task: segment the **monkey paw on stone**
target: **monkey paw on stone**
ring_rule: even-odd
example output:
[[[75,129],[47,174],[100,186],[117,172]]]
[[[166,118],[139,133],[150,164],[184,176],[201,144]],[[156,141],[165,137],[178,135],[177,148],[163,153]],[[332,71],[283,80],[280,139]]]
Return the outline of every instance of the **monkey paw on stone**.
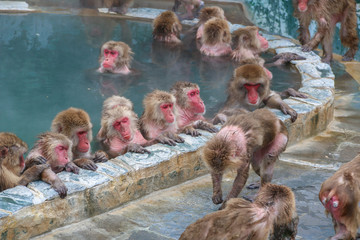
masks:
[[[281,104],[280,107],[281,110],[284,114],[289,115],[290,115],[291,121],[294,122],[296,121],[297,117],[297,112],[288,106],[284,104]]]
[[[139,153],[143,154],[146,153],[150,154],[150,151],[149,151],[145,148],[138,144],[132,143],[133,144],[129,144],[127,147],[127,151],[130,152]]]
[[[204,121],[198,121],[196,125],[197,130],[198,129],[200,129],[213,133],[215,133],[219,131],[214,125]]]
[[[81,159],[77,159],[73,161],[76,165],[84,169],[89,170],[96,171],[97,167],[95,163],[92,160],[84,158],[79,158]]]
[[[284,52],[284,53],[277,54],[277,55],[273,57],[272,61],[274,61],[274,64],[277,65],[281,65],[287,63],[288,63],[293,60],[306,60],[306,58],[299,55],[295,53],[288,52]]]
[[[78,167],[72,162],[70,162],[65,165],[65,170],[68,172],[72,172],[76,174],[79,174],[79,167]]]
[[[186,126],[182,131],[184,133],[188,135],[190,135],[194,137],[201,136],[201,133],[197,131],[194,127],[190,126]]]
[[[108,156],[104,151],[98,150],[99,151],[95,152],[95,157],[94,155],[93,161],[96,163],[104,162],[108,161]]]

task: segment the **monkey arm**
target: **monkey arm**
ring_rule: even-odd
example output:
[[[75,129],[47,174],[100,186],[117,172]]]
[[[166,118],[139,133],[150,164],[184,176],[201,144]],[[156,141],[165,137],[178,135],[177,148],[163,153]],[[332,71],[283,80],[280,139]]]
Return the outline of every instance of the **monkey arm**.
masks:
[[[265,98],[263,101],[266,106],[270,108],[273,108],[281,110],[284,114],[290,115],[291,119],[292,122],[296,121],[297,117],[297,112],[289,106],[281,99],[280,95],[272,91],[268,98]]]
[[[46,169],[41,173],[41,180],[45,182],[50,184],[58,194],[59,194],[60,198],[65,198],[67,195],[67,190],[68,190],[64,183],[61,180],[50,168]]]
[[[50,169],[50,165],[48,164],[42,164],[40,165],[34,165],[31,167],[30,167],[25,171],[23,173],[18,183],[18,185],[22,185],[26,186],[29,183],[36,180],[39,180],[42,173],[44,171],[47,169]]]
[[[292,88],[289,88],[285,90],[279,93],[279,94],[283,100],[284,99],[290,97],[296,97],[303,98],[307,98],[307,95],[301,93],[297,91]]]
[[[300,43],[303,45],[307,44],[310,40],[310,34],[309,27],[311,20],[311,18],[307,16],[300,16],[299,19],[299,39]]]
[[[24,172],[28,169],[35,165],[45,164],[47,161],[47,159],[40,155],[36,157],[27,158],[25,162],[25,167],[23,171]]]

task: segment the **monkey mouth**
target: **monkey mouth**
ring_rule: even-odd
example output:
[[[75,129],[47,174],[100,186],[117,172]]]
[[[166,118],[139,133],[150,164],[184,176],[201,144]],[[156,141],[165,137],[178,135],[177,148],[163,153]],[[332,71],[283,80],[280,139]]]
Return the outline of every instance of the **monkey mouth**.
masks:
[[[106,69],[111,69],[112,67],[112,65],[105,63],[103,63],[103,67]]]

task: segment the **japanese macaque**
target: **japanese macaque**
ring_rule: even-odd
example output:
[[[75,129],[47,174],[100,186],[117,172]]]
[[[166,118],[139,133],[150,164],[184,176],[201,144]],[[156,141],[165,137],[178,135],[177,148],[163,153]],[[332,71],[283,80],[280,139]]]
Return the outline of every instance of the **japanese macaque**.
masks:
[[[100,162],[104,162],[108,160],[107,154],[103,151],[99,150],[93,155],[91,153],[92,129],[92,124],[89,115],[83,110],[72,107],[57,114],[52,122],[51,129],[52,132],[62,133],[66,136],[72,141],[72,145],[73,161],[76,165],[82,168],[95,171],[97,167],[95,163]]]
[[[349,240],[352,239],[357,239],[357,230],[360,225],[360,211],[359,207],[360,193],[360,153],[351,161],[342,165],[338,171],[332,176],[323,182],[319,195],[319,199],[322,203],[324,205],[326,214],[330,213],[334,224],[335,235],[331,238],[332,240],[339,239]]]
[[[51,168],[44,170],[41,176],[41,180],[50,184],[59,195],[62,198],[66,197],[67,193],[67,188],[65,185],[56,174],[64,170],[70,172],[77,174],[79,173],[79,168],[71,161],[73,155],[71,150],[72,148],[72,143],[70,139],[64,135],[59,133],[51,132],[46,132],[38,136],[38,140],[28,155],[25,162],[27,168],[40,164],[48,163]]]
[[[286,96],[307,97],[303,94],[299,93],[293,89],[289,89],[280,94],[270,90],[270,86],[271,76],[265,68],[257,64],[247,64],[239,67],[234,70],[234,74],[228,85],[228,97],[223,110],[220,116],[215,116],[214,123],[218,123],[219,119],[222,124],[227,117],[222,115],[231,115],[231,111],[235,109],[242,108],[251,111],[260,107],[264,103],[267,107],[279,109],[285,114],[289,114],[293,123],[297,118],[297,112],[285,103],[281,98]]]
[[[164,12],[163,12],[159,15],[153,20],[153,32],[152,32],[154,40],[169,43],[179,43],[181,42],[180,37],[180,33],[182,29],[182,26],[178,18],[174,12],[170,11],[166,11]]]
[[[111,157],[115,157],[126,152],[149,153],[143,146],[147,145],[148,141],[143,137],[138,128],[138,118],[134,111],[132,102],[126,98],[118,96],[112,96],[104,101],[101,122],[101,127],[97,135],[97,139],[101,142]]]
[[[323,54],[322,61],[328,63],[332,60],[332,45],[335,28],[336,23],[341,22],[340,37],[341,41],[344,46],[349,47],[349,49],[343,57],[343,61],[352,61],[358,49],[359,41],[357,31],[356,0],[339,0],[335,1],[331,0],[293,0],[294,10],[294,15],[299,21],[299,40],[302,45],[302,50],[307,52],[315,49],[320,42],[322,44]],[[310,37],[309,27],[311,20],[315,20],[318,26],[317,31],[311,40]]]
[[[199,16],[199,11],[203,8],[204,4],[204,2],[200,0],[176,0],[174,1],[174,5],[171,11],[178,12],[181,7],[185,8],[184,9],[184,13],[182,10],[178,15],[181,20],[191,20]]]
[[[223,19],[225,20],[226,19],[222,8],[215,6],[211,6],[213,7],[204,7],[200,12],[199,18],[199,22],[195,25],[196,33],[196,39],[201,39],[203,35],[204,31],[204,24],[213,17]]]
[[[25,186],[29,183],[36,180],[40,179],[42,172],[49,168],[49,164],[44,164],[33,166],[25,170],[25,162],[23,156],[28,149],[28,145],[24,142],[14,134],[5,132],[0,132],[0,191],[3,191],[9,188],[15,187],[19,185],[23,185]]]
[[[164,91],[156,90],[148,94],[147,94],[143,101],[144,111],[140,119],[140,130],[144,137],[148,140],[156,139],[157,142],[174,146],[177,143],[183,143],[184,139],[177,135],[178,130],[177,119],[178,115],[176,105],[176,101],[175,97],[171,94]]]
[[[226,197],[225,202],[231,198],[237,197],[246,183],[249,173],[249,169],[250,163],[254,170],[261,178],[261,186],[272,180],[274,166],[279,154],[285,150],[288,140],[288,133],[286,127],[282,121],[278,119],[276,115],[267,109],[258,109],[253,112],[245,114],[238,114],[230,117],[226,123],[221,129],[205,146],[203,150],[203,159],[209,168],[213,183],[213,195],[212,200],[214,204],[219,204],[223,202],[221,186],[222,176],[227,168],[237,168],[237,174],[230,192]],[[224,208],[224,203],[221,208]]]
[[[131,7],[134,1],[135,0],[104,0],[105,7],[106,6],[109,10],[109,12],[115,12],[121,14],[126,14],[128,10],[129,7]]]
[[[203,115],[205,114],[206,109],[203,101],[200,96],[200,89],[198,85],[193,83],[187,82],[176,82],[169,91],[176,97],[176,106],[178,111],[178,115],[177,122],[179,129],[186,134],[197,136],[202,135],[195,129],[200,129],[205,130],[211,132],[217,132],[217,129],[211,124],[206,121]]]
[[[100,66],[98,71],[102,73],[106,72],[122,74],[127,74],[131,73],[130,66],[132,59],[133,52],[132,52],[130,47],[126,43],[122,42],[108,41],[102,45],[100,54],[99,59]]]
[[[180,240],[203,240],[208,239],[216,240],[223,239],[256,240],[266,240],[269,236],[275,230],[274,225],[287,225],[292,223],[293,219],[297,217],[294,193],[287,186],[278,185],[267,183],[260,190],[253,203],[241,198],[233,198],[227,202],[225,209],[207,215],[188,226],[180,237]],[[294,240],[297,232],[297,224],[293,224],[291,239]],[[277,240],[286,239],[280,235]]]
[[[231,41],[231,35],[229,26],[227,21],[223,19],[217,18],[212,18],[204,24],[203,30],[203,34],[201,40],[201,45],[200,52],[207,56],[222,56],[227,55],[233,53],[230,45]]]
[[[233,37],[232,40],[234,49],[232,53],[232,58],[241,64],[245,64],[250,63],[258,64],[264,66],[265,60],[260,57],[260,53],[265,52],[269,46],[268,41],[264,37],[259,34],[259,28],[255,26],[249,26],[238,29],[232,33]],[[292,60],[305,60],[305,58],[298,55],[294,53],[287,52],[276,55],[273,59],[273,65],[281,65],[288,62]]]

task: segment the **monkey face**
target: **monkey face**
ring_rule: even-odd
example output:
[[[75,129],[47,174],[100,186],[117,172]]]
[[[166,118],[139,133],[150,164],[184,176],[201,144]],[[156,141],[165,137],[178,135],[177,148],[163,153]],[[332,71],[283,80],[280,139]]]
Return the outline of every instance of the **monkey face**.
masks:
[[[205,106],[203,101],[200,96],[200,92],[199,89],[195,88],[188,91],[187,94],[189,104],[193,110],[194,113],[199,114],[204,114],[205,112]]]
[[[308,1],[310,0],[298,0],[298,10],[301,12],[306,12],[308,8]]]
[[[76,132],[76,137],[78,141],[76,142],[79,143],[75,146],[77,151],[81,152],[82,153],[87,153],[89,151],[90,147],[90,142],[88,136],[88,131],[87,131],[84,129],[80,129],[80,130]]]
[[[267,50],[269,46],[268,42],[264,37],[260,35],[258,31],[257,30],[257,35],[256,35],[260,43],[260,51],[262,51],[262,52]]]
[[[116,61],[119,56],[119,52],[115,50],[108,48],[106,48],[103,53],[104,57],[104,59],[102,63],[101,63],[104,69],[105,68],[107,70],[111,70],[116,67],[115,66]]]
[[[247,95],[247,103],[253,105],[257,105],[261,102],[259,101],[258,88],[262,85],[260,84],[253,84],[255,85],[249,84],[244,84],[244,88],[245,88],[247,92],[246,97]]]
[[[114,129],[119,133],[121,140],[126,141],[124,142],[131,141],[133,138],[134,134],[132,130],[131,124],[131,120],[128,117],[124,116],[126,117],[122,117],[115,120],[112,126],[113,126]]]
[[[160,105],[160,109],[166,122],[169,123],[173,123],[175,121],[175,117],[173,113],[173,103],[164,103]]]

